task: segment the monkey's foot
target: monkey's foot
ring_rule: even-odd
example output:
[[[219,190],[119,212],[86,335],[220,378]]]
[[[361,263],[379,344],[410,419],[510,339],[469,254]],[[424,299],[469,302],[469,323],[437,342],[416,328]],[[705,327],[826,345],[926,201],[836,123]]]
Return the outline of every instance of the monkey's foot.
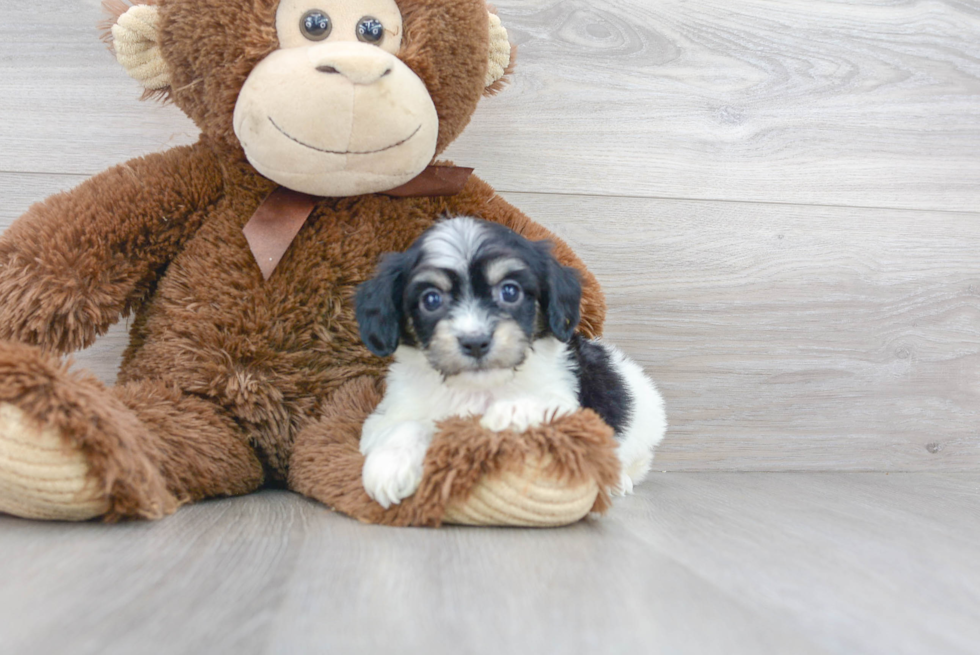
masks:
[[[566,525],[584,518],[593,508],[599,493],[598,483],[593,478],[574,485],[546,474],[550,463],[549,458],[544,461],[528,460],[521,472],[504,471],[480,479],[465,499],[452,502],[447,506],[443,520],[448,523],[471,525],[502,525],[536,527],[550,527]]]
[[[8,403],[0,403],[0,511],[26,518],[56,520],[85,520],[105,514],[109,508],[109,502],[105,492],[97,488],[89,474],[89,465],[81,450],[68,444],[55,426],[40,427],[17,407]]]

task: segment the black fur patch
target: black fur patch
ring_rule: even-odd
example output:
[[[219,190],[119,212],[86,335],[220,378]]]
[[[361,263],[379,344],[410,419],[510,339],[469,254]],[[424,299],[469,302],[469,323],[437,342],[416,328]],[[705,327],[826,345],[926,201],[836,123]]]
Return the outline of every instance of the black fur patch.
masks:
[[[472,263],[481,265],[491,260],[511,256],[517,257],[529,265],[533,279],[520,279],[527,293],[531,290],[547,321],[535,336],[539,337],[549,333],[566,343],[577,326],[580,318],[581,285],[578,270],[560,265],[551,253],[552,245],[549,241],[530,241],[504,226],[490,222],[484,222],[484,227],[492,236],[484,242]],[[524,326],[528,318],[533,323],[534,317],[515,318]]]
[[[398,302],[403,292],[404,283],[404,271],[408,269],[415,255],[409,251],[405,253],[390,253],[382,259],[375,277],[359,285],[356,291],[356,317],[359,327],[361,339],[371,352],[382,357],[391,355],[397,347],[402,329],[401,314],[398,309]]]
[[[593,410],[619,435],[629,423],[632,415],[634,400],[627,387],[624,379],[613,365],[608,351],[602,346],[575,333],[568,343],[570,352],[577,367],[580,384],[579,401],[582,406]]]

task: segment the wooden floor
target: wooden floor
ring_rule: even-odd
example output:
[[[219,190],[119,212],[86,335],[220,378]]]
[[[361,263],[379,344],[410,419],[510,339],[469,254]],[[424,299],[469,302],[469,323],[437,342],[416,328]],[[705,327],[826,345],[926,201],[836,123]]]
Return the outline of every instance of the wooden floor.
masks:
[[[285,491],[194,505],[161,522],[106,527],[99,524],[51,525],[0,516],[0,652],[33,654],[192,653],[549,653],[804,654],[975,654],[980,643],[980,473],[706,473],[659,473],[604,518],[550,531],[458,528],[401,529],[362,525]]]
[[[519,50],[517,73],[506,91],[484,103],[448,156],[493,184],[506,198],[570,242],[604,284],[610,305],[607,336],[643,364],[665,394],[671,426],[652,479],[605,518],[562,530],[391,530],[360,525],[280,491],[190,507],[159,523],[115,526],[38,524],[0,516],[0,653],[389,651],[393,652],[980,653],[980,109],[980,1],[889,2],[884,0],[494,0]],[[0,230],[32,203],[125,159],[196,140],[195,127],[173,107],[138,102],[139,90],[98,42],[99,0],[0,2]],[[125,321],[76,360],[112,382],[126,334]]]

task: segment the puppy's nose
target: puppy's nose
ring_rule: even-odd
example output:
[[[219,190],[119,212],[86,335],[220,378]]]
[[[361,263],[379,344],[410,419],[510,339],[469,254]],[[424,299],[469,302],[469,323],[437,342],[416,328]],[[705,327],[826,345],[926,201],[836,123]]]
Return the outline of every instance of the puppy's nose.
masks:
[[[487,334],[481,335],[469,335],[458,338],[460,347],[464,354],[478,359],[486,355],[490,348],[492,340],[491,336]]]

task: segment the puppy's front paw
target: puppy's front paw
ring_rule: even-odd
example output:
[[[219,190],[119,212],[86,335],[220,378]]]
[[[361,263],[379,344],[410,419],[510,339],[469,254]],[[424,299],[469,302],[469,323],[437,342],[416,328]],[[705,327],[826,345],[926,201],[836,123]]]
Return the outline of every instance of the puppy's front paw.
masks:
[[[614,496],[625,496],[633,493],[633,481],[629,474],[625,471],[621,471],[619,480],[616,486],[611,489],[611,494]]]
[[[393,433],[384,444],[374,449],[367,455],[362,472],[362,481],[367,494],[386,509],[391,506],[410,496],[418,489],[423,473],[423,463],[428,443],[428,432],[423,424],[406,422],[392,429]]]
[[[481,425],[490,430],[498,432],[509,429],[521,432],[534,425],[538,425],[543,421],[544,407],[538,403],[525,400],[513,400],[511,401],[497,401],[490,405],[481,419]]]
[[[520,399],[519,400],[497,401],[490,405],[481,420],[481,425],[489,430],[497,432],[509,429],[522,432],[531,427],[535,427],[556,416],[568,413],[572,409],[556,405],[548,405],[539,401]]]

